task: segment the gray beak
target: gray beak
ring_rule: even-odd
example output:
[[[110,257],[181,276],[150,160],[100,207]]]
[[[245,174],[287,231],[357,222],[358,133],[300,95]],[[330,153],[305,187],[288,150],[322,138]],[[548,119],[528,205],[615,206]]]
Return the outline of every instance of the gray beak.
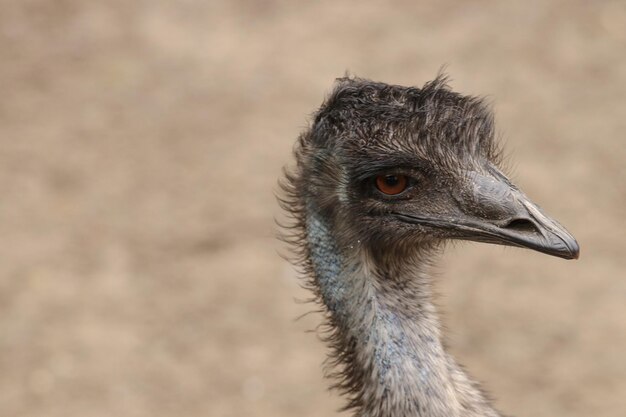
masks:
[[[495,169],[490,176],[472,172],[467,175],[468,186],[452,195],[458,209],[453,214],[437,216],[415,216],[408,214],[394,213],[402,221],[448,230],[457,239],[468,240],[527,248],[566,259],[577,259],[579,255],[579,245],[573,236],[555,220],[549,217],[525,195],[511,184],[505,176]]]

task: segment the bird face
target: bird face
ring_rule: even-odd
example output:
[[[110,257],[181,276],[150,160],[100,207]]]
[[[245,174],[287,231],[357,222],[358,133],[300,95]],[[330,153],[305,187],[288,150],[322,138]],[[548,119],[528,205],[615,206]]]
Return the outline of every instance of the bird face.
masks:
[[[370,243],[374,248],[423,246],[451,239],[467,240],[522,247],[567,259],[578,258],[579,248],[573,236],[557,222],[548,216],[508,179],[498,167],[498,152],[494,143],[492,116],[481,100],[451,92],[445,85],[445,80],[436,80],[421,89],[393,86],[361,80],[344,80],[318,113],[312,131],[302,139],[306,162],[304,172],[308,180],[308,193],[318,207],[334,219],[334,226],[340,236]]]
[[[356,217],[344,219],[359,231],[363,240],[374,239],[376,246],[385,246],[400,242],[408,243],[435,242],[450,239],[468,240],[527,248],[566,259],[578,258],[579,248],[573,236],[557,222],[548,216],[521,191],[493,164],[487,160],[467,162],[464,167],[451,171],[449,166],[438,166],[437,162],[415,157],[413,163],[402,162],[394,155],[378,155],[372,160],[361,160],[348,175],[350,179],[347,194],[341,198],[352,213],[358,213]],[[387,159],[388,165],[371,170],[375,160],[379,163]]]

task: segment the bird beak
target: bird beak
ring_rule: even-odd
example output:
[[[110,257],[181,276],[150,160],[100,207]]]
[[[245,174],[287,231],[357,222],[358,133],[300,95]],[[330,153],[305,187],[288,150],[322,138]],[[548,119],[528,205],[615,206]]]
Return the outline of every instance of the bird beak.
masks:
[[[488,176],[473,172],[468,173],[466,187],[453,193],[454,205],[456,209],[452,214],[428,216],[395,213],[400,220],[446,230],[453,238],[529,248],[544,253],[566,259],[577,259],[579,255],[579,245],[573,236],[555,220],[549,217],[523,193],[511,184],[507,178],[496,169]]]

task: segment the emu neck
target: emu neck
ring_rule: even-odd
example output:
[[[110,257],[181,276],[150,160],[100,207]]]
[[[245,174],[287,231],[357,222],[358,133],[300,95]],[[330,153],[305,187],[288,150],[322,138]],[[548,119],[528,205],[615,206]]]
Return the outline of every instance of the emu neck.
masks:
[[[338,385],[349,394],[351,401],[349,407],[356,409],[356,415],[370,417],[441,416],[452,417],[461,415],[462,407],[455,386],[455,364],[450,361],[443,348],[437,316],[432,303],[427,261],[418,257],[408,264],[390,266],[386,265],[358,242],[340,244],[333,234],[331,229],[316,213],[309,213],[307,224],[308,247],[314,274],[314,283],[318,287],[320,296],[330,315],[330,323],[333,328],[332,342],[343,379]]]

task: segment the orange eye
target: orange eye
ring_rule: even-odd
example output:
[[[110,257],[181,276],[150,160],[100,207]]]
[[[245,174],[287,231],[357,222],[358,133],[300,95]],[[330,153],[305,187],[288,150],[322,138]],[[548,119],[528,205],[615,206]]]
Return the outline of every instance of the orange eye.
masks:
[[[376,177],[376,186],[378,190],[385,194],[390,195],[395,195],[399,194],[405,190],[409,181],[405,175],[380,175]]]

